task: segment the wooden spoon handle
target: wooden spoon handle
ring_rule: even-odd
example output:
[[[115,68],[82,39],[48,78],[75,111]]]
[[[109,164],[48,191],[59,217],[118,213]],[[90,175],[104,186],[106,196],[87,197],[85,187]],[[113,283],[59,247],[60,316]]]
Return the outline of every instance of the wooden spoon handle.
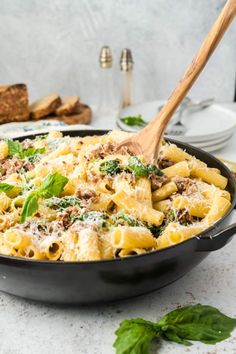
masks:
[[[165,105],[159,113],[143,131],[146,131],[146,134],[152,130],[151,136],[154,137],[155,135],[155,140],[159,142],[166,127],[168,123],[174,112],[188,92],[203,69],[214,50],[217,46],[222,37],[236,14],[236,0],[228,0],[216,21],[207,36],[186,72],[184,74],[181,80],[178,85],[169,98]]]

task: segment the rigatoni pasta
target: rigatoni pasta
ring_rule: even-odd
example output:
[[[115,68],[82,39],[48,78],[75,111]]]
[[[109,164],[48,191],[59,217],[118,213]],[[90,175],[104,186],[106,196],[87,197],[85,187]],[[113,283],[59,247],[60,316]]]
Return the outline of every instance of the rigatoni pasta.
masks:
[[[119,142],[126,138],[127,134],[119,131],[114,131],[106,135],[86,137],[63,137],[60,132],[51,132],[46,136],[38,137],[33,140],[27,139],[23,142],[8,140],[0,142],[0,253],[13,256],[38,260],[65,261],[96,261],[137,255],[171,246],[184,241],[196,235],[214,223],[224,215],[230,207],[230,193],[226,190],[227,180],[218,169],[208,167],[205,163],[197,159],[173,144],[163,143],[160,149],[159,159],[156,165],[148,164],[143,156],[133,156],[126,147],[118,147]]]

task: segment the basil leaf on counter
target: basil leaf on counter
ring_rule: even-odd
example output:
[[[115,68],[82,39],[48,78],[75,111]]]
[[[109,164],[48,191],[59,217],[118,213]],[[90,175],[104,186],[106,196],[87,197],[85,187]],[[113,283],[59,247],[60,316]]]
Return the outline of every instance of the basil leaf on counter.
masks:
[[[56,197],[59,196],[62,191],[63,191],[64,187],[68,182],[68,178],[56,172],[56,173],[48,175],[42,182],[38,190],[39,195],[45,199],[50,198],[54,196]]]
[[[187,345],[191,345],[192,344],[187,340],[198,341],[208,344],[214,344],[227,338],[230,336],[231,332],[236,326],[236,320],[225,315],[215,308],[210,306],[202,305],[199,304],[194,306],[189,306],[174,310],[165,316],[156,324],[160,331],[159,335],[164,338]]]
[[[40,196],[36,193],[38,192],[32,192],[26,199],[23,205],[22,211],[21,214],[21,223],[23,223],[25,222],[27,217],[32,216],[34,212],[36,212],[38,209],[38,201]]]
[[[136,319],[126,320],[120,323],[120,327],[115,333],[117,338],[113,345],[116,349],[116,354],[150,354],[150,349],[151,342],[156,336],[157,332],[155,328],[155,324],[151,322],[138,318]]]
[[[147,122],[143,120],[141,114],[140,114],[136,116],[129,116],[121,118],[120,119],[123,123],[129,126],[143,126],[147,125]]]
[[[198,304],[197,305],[182,307],[170,312],[162,318],[156,323],[150,322],[139,318],[122,321],[119,328],[115,333],[117,337],[113,345],[116,349],[116,354],[149,354],[151,342],[154,338],[160,338],[186,345],[192,345],[191,341],[199,341],[206,344],[215,344],[230,337],[231,333],[236,327],[236,319],[228,317],[214,307]]]

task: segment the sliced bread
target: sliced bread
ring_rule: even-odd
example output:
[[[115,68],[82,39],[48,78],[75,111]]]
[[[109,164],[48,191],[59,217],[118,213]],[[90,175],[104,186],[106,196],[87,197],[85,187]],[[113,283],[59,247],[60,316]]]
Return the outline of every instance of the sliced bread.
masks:
[[[37,120],[46,117],[51,114],[55,112],[57,108],[61,105],[61,99],[59,95],[53,93],[44,97],[43,98],[32,103],[29,108],[30,108],[30,115],[32,119]]]
[[[79,98],[76,96],[67,96],[69,97],[65,97],[62,99],[62,103],[56,110],[56,115],[59,116],[69,115],[75,113],[77,113],[79,109]]]

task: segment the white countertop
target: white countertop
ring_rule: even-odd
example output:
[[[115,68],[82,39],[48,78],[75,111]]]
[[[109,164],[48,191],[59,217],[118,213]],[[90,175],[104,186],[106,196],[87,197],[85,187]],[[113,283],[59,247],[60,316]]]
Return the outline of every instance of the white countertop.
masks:
[[[198,266],[177,282],[163,289],[147,295],[117,303],[88,307],[80,307],[56,306],[32,302],[2,293],[0,293],[0,354],[49,354],[53,353],[62,354],[114,354],[112,347],[115,337],[114,332],[122,320],[134,317],[142,317],[148,320],[156,320],[169,311],[173,310],[176,306],[200,303],[214,306],[232,317],[236,317],[236,264],[235,260],[236,248],[236,237],[227,246],[220,250],[213,252]],[[176,344],[171,344],[167,342],[159,344],[155,347],[153,353],[164,354],[220,354],[224,353],[231,354],[236,354],[236,330],[230,339],[214,346],[195,344],[191,347],[186,347]],[[236,161],[236,134],[225,149],[216,153],[217,156]],[[93,126],[106,129],[113,128],[115,122],[94,120]],[[224,104],[236,111],[236,104]]]

